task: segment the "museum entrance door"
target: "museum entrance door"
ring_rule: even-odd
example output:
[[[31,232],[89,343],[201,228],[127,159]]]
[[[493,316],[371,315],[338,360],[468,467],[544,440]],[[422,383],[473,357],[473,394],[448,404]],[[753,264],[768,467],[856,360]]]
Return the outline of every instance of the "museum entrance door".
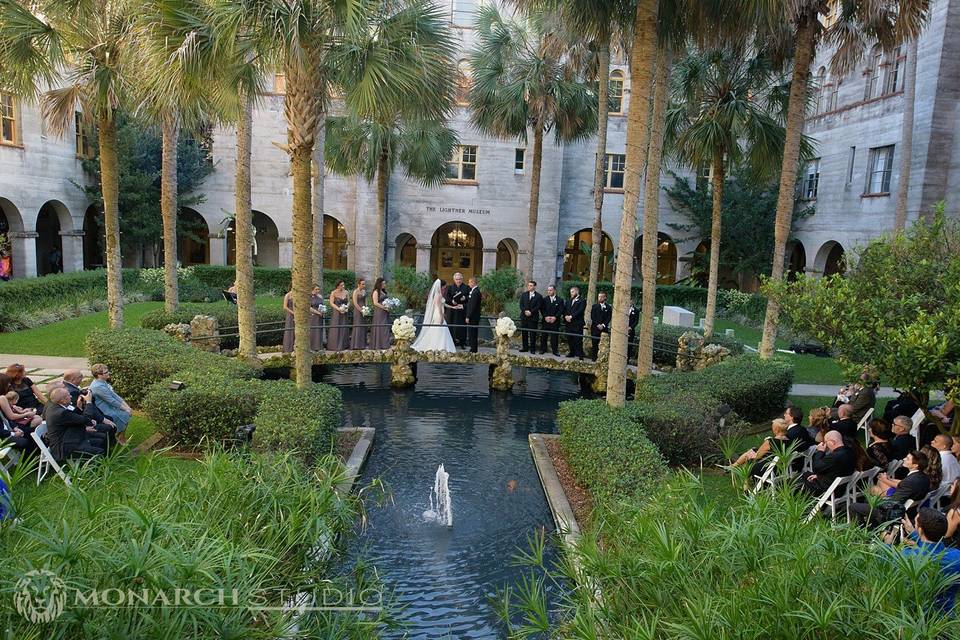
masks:
[[[448,283],[452,282],[454,273],[459,272],[463,275],[465,281],[472,276],[479,276],[482,272],[482,239],[478,231],[470,224],[463,222],[449,222],[439,227],[434,233],[431,244],[431,269],[435,276]]]

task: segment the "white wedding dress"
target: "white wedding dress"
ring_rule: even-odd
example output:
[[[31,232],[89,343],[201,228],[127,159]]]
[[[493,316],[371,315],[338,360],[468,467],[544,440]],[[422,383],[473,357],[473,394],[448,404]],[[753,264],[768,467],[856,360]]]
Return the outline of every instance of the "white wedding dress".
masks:
[[[418,336],[410,347],[418,352],[433,351],[443,351],[455,353],[456,348],[449,329],[444,319],[443,306],[443,299],[440,293],[440,281],[438,278],[433,284],[427,297],[422,327]]]

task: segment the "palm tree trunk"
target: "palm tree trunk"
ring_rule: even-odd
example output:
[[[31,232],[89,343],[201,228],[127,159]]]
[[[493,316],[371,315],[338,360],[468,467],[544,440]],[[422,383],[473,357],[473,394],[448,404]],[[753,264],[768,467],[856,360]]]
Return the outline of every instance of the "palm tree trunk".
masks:
[[[100,151],[101,188],[103,197],[107,277],[107,295],[109,324],[112,329],[119,329],[123,327],[123,286],[122,282],[118,201],[119,193],[118,163],[116,148],[116,124],[111,116],[102,116],[98,123],[98,139]]]
[[[373,273],[368,275],[372,278],[383,276],[384,245],[386,232],[387,212],[387,200],[389,181],[389,164],[388,151],[384,148],[377,163],[376,188],[377,207],[376,216],[377,234],[375,244],[375,255]]]
[[[628,330],[628,320],[633,272],[633,256],[636,231],[637,209],[639,203],[641,183],[646,167],[650,130],[648,118],[652,76],[651,71],[654,65],[658,0],[638,0],[634,29],[631,69],[631,101],[628,116],[624,186],[625,195],[622,214],[614,283],[613,316],[612,322],[606,398],[609,405],[616,407],[625,404]]]
[[[794,63],[788,107],[783,155],[775,222],[775,239],[771,281],[776,282],[783,280],[786,246],[791,228],[794,203],[794,193],[804,119],[809,76],[809,68],[814,54],[815,44],[814,38],[818,13],[814,10],[802,15],[798,23],[795,42]],[[768,299],[759,356],[769,359],[773,355],[780,308],[772,296]]]
[[[901,231],[905,228],[907,216],[907,204],[911,169],[915,103],[917,61],[918,53],[918,38],[914,38],[908,46],[904,96],[904,104],[900,148],[900,165],[894,227],[895,231]]]
[[[323,234],[325,171],[325,137],[326,112],[321,112],[317,130],[313,164],[315,168],[315,174],[313,178],[313,251],[312,255],[313,283],[319,285],[323,291]]]
[[[236,129],[235,216],[234,220],[235,240],[235,267],[236,271],[239,345],[239,355],[244,358],[255,358],[257,351],[252,249],[254,232],[252,222],[251,195],[252,106],[252,100],[245,94],[241,96],[242,106]]]
[[[525,277],[528,281],[534,278],[535,244],[538,218],[542,161],[543,137],[543,126],[539,121],[534,124],[534,147],[529,204],[528,231],[528,252]]]
[[[709,274],[704,335],[707,339],[713,335],[718,287],[720,247],[721,240],[722,202],[725,177],[724,173],[723,154],[719,151],[715,156],[713,161],[712,192],[712,217]]]
[[[177,311],[179,305],[178,294],[177,263],[177,213],[178,207],[177,160],[178,150],[177,144],[178,134],[178,123],[175,115],[167,115],[162,121],[161,213],[163,232],[164,264],[164,307],[166,312],[171,313]]]
[[[672,51],[668,48],[660,48],[654,79],[654,94],[651,121],[652,128],[648,153],[645,193],[643,237],[648,239],[642,246],[641,268],[642,274],[642,301],[637,368],[637,377],[644,377],[650,374],[653,362],[654,325],[657,270],[657,236],[659,219],[660,181],[662,151],[669,94],[669,77],[672,60]]]
[[[587,307],[591,307],[595,299],[597,286],[602,245],[602,210],[604,198],[608,120],[608,104],[610,61],[610,44],[604,41],[598,52],[599,63],[598,76],[598,106],[597,148],[595,162],[594,185],[594,217],[591,233],[591,250],[587,297]]]

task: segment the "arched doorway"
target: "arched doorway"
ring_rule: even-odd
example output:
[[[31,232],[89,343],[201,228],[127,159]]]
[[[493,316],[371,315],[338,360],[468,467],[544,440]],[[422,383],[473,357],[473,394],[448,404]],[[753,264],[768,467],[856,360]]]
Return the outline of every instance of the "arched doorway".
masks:
[[[4,280],[9,279],[16,275],[23,275],[21,266],[15,258],[16,249],[11,234],[23,231],[22,219],[16,207],[8,200],[0,197],[0,275]]]
[[[178,241],[177,246],[178,262],[183,266],[209,263],[209,229],[205,220],[197,211],[187,208],[183,208],[178,215],[177,230]]]
[[[348,242],[345,226],[336,219],[328,215],[324,215],[323,224],[323,269],[347,270]]]
[[[823,276],[828,276],[836,274],[843,274],[845,271],[845,253],[843,247],[837,242],[833,241],[829,241],[822,246],[818,251],[815,264],[818,271],[822,272]]]
[[[439,227],[433,235],[431,243],[431,267],[436,277],[448,282],[452,281],[454,273],[460,272],[465,279],[475,275],[480,275],[482,267],[481,259],[483,244],[479,232],[470,224],[463,222],[449,222]]]
[[[677,275],[677,248],[671,237],[662,232],[657,234],[657,284],[671,285],[676,283]],[[634,253],[634,280],[642,279],[642,271],[641,267],[642,261],[643,235],[635,240]],[[707,269],[709,264],[709,242],[704,240],[701,244],[706,255]]]
[[[806,265],[806,257],[805,250],[802,243],[798,241],[794,241],[788,245],[788,254],[787,281],[795,281],[799,277],[805,273]]]
[[[590,256],[592,249],[592,230],[588,228],[579,231],[568,238],[564,249],[563,280],[575,280],[588,281],[590,268]],[[609,236],[602,232],[600,261],[598,271],[598,279],[602,281],[610,281],[612,274],[613,244]]]
[[[254,233],[253,260],[255,266],[270,267],[279,267],[279,233],[277,227],[270,217],[260,211],[252,210],[252,218]],[[232,219],[227,228],[227,265],[236,265],[236,246],[235,223]]]
[[[85,211],[83,223],[83,259],[84,269],[96,269],[105,267],[105,238],[102,212],[94,205],[89,205]]]
[[[507,238],[500,241],[497,246],[496,263],[496,269],[511,267],[517,267],[518,245],[513,239]]]
[[[398,235],[395,241],[396,249],[396,255],[395,262],[402,266],[416,268],[416,241],[415,237],[407,233],[403,233]]]
[[[41,276],[53,273],[63,272],[63,243],[61,235],[61,223],[69,230],[72,226],[69,213],[65,206],[57,201],[49,201],[42,206],[38,215],[36,226],[37,237],[36,246],[37,274]]]

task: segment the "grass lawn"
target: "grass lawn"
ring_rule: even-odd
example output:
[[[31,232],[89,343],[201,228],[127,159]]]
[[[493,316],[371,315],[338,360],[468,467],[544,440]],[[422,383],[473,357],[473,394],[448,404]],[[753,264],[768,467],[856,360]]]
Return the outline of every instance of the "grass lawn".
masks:
[[[127,439],[127,444],[131,447],[135,447],[144,441],[156,432],[156,427],[149,419],[138,412],[135,412],[127,426],[125,432]]]

